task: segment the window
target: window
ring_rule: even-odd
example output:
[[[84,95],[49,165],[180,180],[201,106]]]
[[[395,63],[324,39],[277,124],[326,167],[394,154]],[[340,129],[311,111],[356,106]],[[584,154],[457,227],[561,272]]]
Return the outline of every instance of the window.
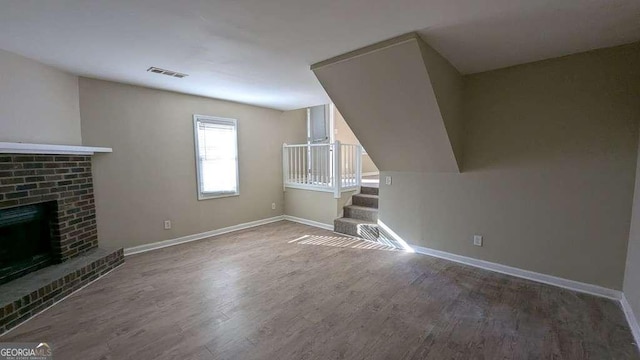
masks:
[[[237,140],[237,120],[198,115],[194,115],[194,123],[195,145],[197,172],[198,200],[221,197],[239,195]]]

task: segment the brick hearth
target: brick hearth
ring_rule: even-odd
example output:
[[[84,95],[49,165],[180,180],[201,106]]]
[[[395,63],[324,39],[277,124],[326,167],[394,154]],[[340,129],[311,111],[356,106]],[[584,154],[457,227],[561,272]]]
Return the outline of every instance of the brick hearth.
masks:
[[[24,205],[47,202],[55,202],[53,217],[50,224],[52,256],[57,264],[38,270],[0,286],[0,334],[20,324],[91,281],[96,279],[124,262],[123,250],[98,247],[98,241],[91,164],[91,156],[0,154],[0,210]]]

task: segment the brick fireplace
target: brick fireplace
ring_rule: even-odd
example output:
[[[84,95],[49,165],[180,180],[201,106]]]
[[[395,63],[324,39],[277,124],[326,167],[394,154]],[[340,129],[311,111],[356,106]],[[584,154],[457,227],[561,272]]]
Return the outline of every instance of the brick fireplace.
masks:
[[[6,216],[18,217],[21,210],[35,212],[35,205],[45,204],[50,214],[47,221],[49,232],[42,240],[48,242],[46,247],[51,264],[45,264],[43,268],[33,266],[19,273],[20,277],[0,285],[0,333],[13,327],[122,263],[124,259],[122,249],[106,250],[98,247],[98,239],[92,176],[92,157],[87,155],[7,154],[0,154],[0,217],[4,209]],[[25,230],[0,231],[0,244],[4,244],[5,258],[0,265],[6,269],[16,265],[6,264],[11,234],[24,234],[36,225],[23,225]],[[17,259],[20,264],[32,259]],[[17,238],[17,242],[24,242],[24,238]]]
[[[91,167],[91,156],[17,155],[6,154],[0,156],[0,209],[51,201],[55,201],[51,233],[52,247],[52,254],[56,262],[61,262],[98,246]]]

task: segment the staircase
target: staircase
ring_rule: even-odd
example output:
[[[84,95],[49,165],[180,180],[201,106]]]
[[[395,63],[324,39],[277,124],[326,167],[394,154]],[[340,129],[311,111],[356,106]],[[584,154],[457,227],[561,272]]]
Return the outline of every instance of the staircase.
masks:
[[[334,220],[334,230],[335,232],[357,237],[377,242],[379,238],[379,231],[377,223],[378,217],[378,199],[379,189],[376,187],[365,187],[363,186],[360,193],[352,196],[352,205],[344,206],[344,217],[340,218]]]
[[[371,186],[362,186],[360,193],[352,196],[352,205],[343,206],[345,216],[334,220],[334,232],[356,237],[369,241],[375,242],[396,249],[404,249],[399,243],[379,230],[378,223],[378,214],[379,188]]]

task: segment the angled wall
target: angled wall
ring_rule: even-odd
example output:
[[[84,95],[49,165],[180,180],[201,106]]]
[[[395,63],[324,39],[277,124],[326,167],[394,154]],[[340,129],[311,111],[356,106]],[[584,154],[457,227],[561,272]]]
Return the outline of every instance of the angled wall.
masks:
[[[463,78],[457,70],[443,57],[426,43],[418,38],[418,40],[421,52],[438,105],[458,166],[462,171],[463,145],[463,136],[464,128],[462,112]]]
[[[459,172],[461,153],[460,139],[461,127],[457,111],[462,81],[457,71],[412,33],[374,45],[313,65],[312,70],[380,170],[395,171]],[[433,86],[432,77],[437,86]]]
[[[640,43],[630,45],[606,49],[466,76],[464,87],[464,172],[460,174],[417,172],[382,172],[381,177],[392,175],[392,186],[380,185],[380,219],[406,241],[411,244],[618,290],[622,290],[634,188],[640,114]],[[638,268],[637,226],[633,228],[625,291],[635,296],[629,299],[638,310],[640,281],[633,271]],[[484,247],[472,246],[473,234],[484,235]]]

